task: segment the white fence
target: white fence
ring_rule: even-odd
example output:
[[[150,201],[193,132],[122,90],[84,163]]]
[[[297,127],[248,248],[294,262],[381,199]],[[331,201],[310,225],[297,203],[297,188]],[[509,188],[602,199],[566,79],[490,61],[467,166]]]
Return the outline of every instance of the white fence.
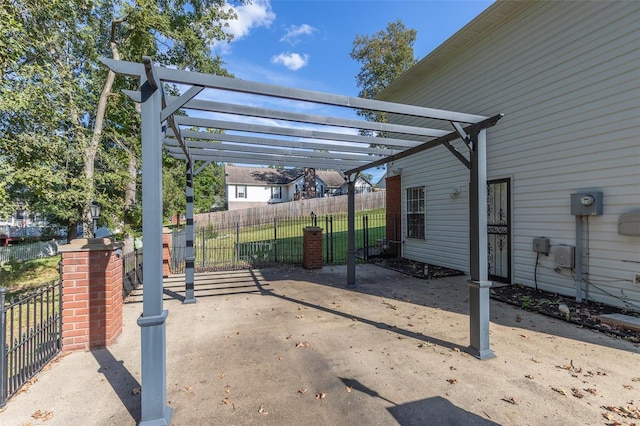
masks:
[[[52,240],[53,241],[30,243],[32,244],[23,244],[4,247],[0,247],[0,266],[5,264],[12,259],[16,261],[23,261],[53,256],[57,254],[59,245],[58,241]]]

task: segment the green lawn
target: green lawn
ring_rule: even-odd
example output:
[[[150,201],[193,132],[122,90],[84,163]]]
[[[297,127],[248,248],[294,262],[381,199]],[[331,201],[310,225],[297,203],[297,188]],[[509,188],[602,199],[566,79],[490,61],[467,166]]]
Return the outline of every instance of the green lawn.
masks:
[[[194,246],[196,267],[210,267],[241,266],[248,264],[255,266],[263,266],[274,263],[289,263],[298,264],[302,262],[302,251],[303,229],[312,224],[311,219],[306,217],[265,223],[259,225],[235,227],[220,230],[211,228],[197,230]],[[330,223],[325,217],[317,217],[317,226],[323,228],[323,255],[325,263],[344,264],[346,260],[348,222],[346,213],[333,215]],[[355,220],[355,230],[356,248],[364,247],[363,230],[364,226],[363,217],[368,217],[369,246],[374,246],[377,239],[385,238],[385,220],[384,209],[366,212],[357,212]]]
[[[39,287],[43,284],[49,282],[59,279],[59,263],[62,257],[57,255],[46,258],[42,258],[21,262],[9,262],[0,268],[0,287],[8,287],[8,294],[7,299],[14,295],[30,289]]]

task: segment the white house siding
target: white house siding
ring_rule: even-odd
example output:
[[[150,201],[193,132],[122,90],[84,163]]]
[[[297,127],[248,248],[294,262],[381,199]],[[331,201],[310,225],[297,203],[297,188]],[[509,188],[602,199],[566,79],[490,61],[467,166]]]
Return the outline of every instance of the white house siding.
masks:
[[[231,210],[255,207],[266,205],[271,199],[271,186],[264,186],[246,185],[247,191],[246,198],[236,198],[236,185],[232,184],[227,184],[228,204],[228,209]],[[285,188],[283,188],[283,196],[285,196],[286,192]]]
[[[410,84],[392,86],[385,99],[413,104],[490,116],[500,112],[506,114],[497,126],[488,130],[488,179],[512,178],[512,281],[533,286],[536,255],[532,250],[532,238],[539,236],[550,237],[552,246],[550,256],[541,256],[537,279],[539,288],[575,296],[575,285],[569,270],[554,271],[554,252],[560,244],[575,245],[575,217],[570,214],[570,194],[586,189],[604,192],[604,215],[589,217],[588,266],[590,299],[627,307],[629,302],[640,309],[640,286],[632,283],[635,274],[640,274],[640,238],[617,235],[617,220],[620,214],[640,210],[640,2],[529,2],[517,5],[496,4],[498,12],[512,13],[482,36],[476,35],[452,54],[418,75],[413,75]],[[391,168],[402,167],[402,188],[425,185],[427,202],[426,241],[406,240],[403,249],[405,257],[468,270],[467,197],[468,172],[443,146],[395,163]],[[463,184],[462,194],[456,199],[449,198],[450,189]],[[467,151],[459,140],[455,144],[461,152]]]

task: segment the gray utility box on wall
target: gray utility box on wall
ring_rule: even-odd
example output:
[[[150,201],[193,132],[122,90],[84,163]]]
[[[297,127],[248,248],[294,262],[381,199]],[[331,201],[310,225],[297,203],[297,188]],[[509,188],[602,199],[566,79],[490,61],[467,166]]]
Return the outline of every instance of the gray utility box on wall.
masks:
[[[575,250],[574,246],[564,245],[555,246],[555,263],[557,267],[573,269],[575,266]]]
[[[571,214],[576,216],[595,215],[603,215],[603,192],[589,192],[585,191],[585,192],[571,194]]]
[[[541,237],[537,237],[533,239],[533,245],[532,250],[537,253],[548,255],[550,250],[550,242],[549,238]]]

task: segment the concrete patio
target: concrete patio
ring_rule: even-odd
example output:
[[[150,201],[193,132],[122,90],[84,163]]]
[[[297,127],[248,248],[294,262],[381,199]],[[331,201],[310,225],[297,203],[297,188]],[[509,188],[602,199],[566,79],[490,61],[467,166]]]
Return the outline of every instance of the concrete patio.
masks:
[[[167,392],[175,425],[205,425],[214,424],[331,425],[353,423],[364,425],[395,425],[552,424],[575,425],[638,422],[624,413],[638,413],[640,402],[640,346],[493,301],[491,305],[491,347],[498,357],[480,362],[465,352],[469,337],[468,290],[465,276],[424,281],[371,265],[357,266],[358,290],[346,290],[346,267],[328,267],[313,271],[296,268],[211,273],[197,276],[195,288],[197,304],[183,305],[184,277],[174,277],[165,281],[165,309],[170,310],[167,322]],[[122,425],[135,424],[140,415],[140,330],[135,321],[142,311],[140,291],[124,305],[124,330],[117,343],[107,349],[72,353],[58,358],[0,412],[0,423],[4,425]]]

